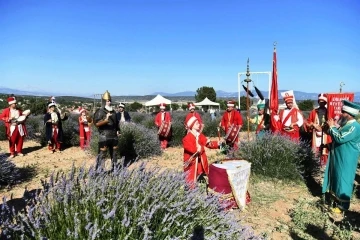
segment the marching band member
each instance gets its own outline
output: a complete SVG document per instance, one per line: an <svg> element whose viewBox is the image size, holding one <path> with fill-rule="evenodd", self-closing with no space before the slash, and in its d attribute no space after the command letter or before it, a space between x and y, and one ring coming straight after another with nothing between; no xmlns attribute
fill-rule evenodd
<svg viewBox="0 0 360 240"><path fill-rule="evenodd" d="M279 128L282 135L288 136L292 139L296 141L299 141L300 137L300 128L303 124L304 123L304 119L302 114L299 109L294 106L294 100L293 91L291 90L286 92L282 93L282 95L286 105L285 109L280 110L279 115L275 115L274 118L278 125L278 130Z"/></svg>
<svg viewBox="0 0 360 240"><path fill-rule="evenodd" d="M171 117L170 113L165 111L166 105L165 103L161 103L160 106L160 111L155 117L154 122L157 127L160 128L164 121L165 122L171 122ZM163 151L164 150L167 148L167 147L170 136L166 137L159 135L160 144Z"/></svg>
<svg viewBox="0 0 360 240"><path fill-rule="evenodd" d="M45 128L46 138L48 145L48 149L53 152L51 153L57 152L61 152L62 150L63 134L62 121L67 120L66 115L62 118L59 112L55 110L56 105L55 101L50 101L52 102L48 102L47 108L48 108L47 112L44 117L44 122Z"/></svg>
<svg viewBox="0 0 360 240"><path fill-rule="evenodd" d="M312 138L311 142L313 150L316 153L320 156L320 162L321 166L325 166L327 161L328 153L327 148L323 147L321 150L321 144L326 145L331 142L331 137L322 130L322 126L327 120L327 106L326 108L327 100L327 94L318 94L318 102L319 106L311 111L307 120L306 125L308 129L312 134Z"/></svg>
<svg viewBox="0 0 360 240"><path fill-rule="evenodd" d="M201 117L199 113L195 111L195 105L193 103L189 103L188 105L189 113L186 115L184 123L186 131L187 129L188 131L187 124L186 124L190 118L194 116L195 117L198 119L200 126L202 126L202 121Z"/></svg>
<svg viewBox="0 0 360 240"><path fill-rule="evenodd" d="M84 150L86 146L87 147L89 146L91 134L91 122L88 121L91 120L87 117L87 113L85 109L80 107L79 110L80 115L78 121L79 119L79 127L80 145L81 149Z"/></svg>
<svg viewBox="0 0 360 240"><path fill-rule="evenodd" d="M257 105L258 111L258 115L257 115L253 118L249 118L250 123L255 124L256 126L256 136L260 138L265 134L265 132L269 130L270 126L270 116L265 111L265 101L263 100L259 100Z"/></svg>
<svg viewBox="0 0 360 240"><path fill-rule="evenodd" d="M112 163L112 171L117 163L116 153L118 148L118 137L120 136L120 132L119 123L116 117L116 113L111 105L111 98L110 94L107 90L102 96L102 107L95 112L94 117L94 122L99 131L99 139L98 143L99 149L99 155L96 162L96 169L104 168L105 162L105 158L107 150L109 150L110 155Z"/></svg>
<svg viewBox="0 0 360 240"><path fill-rule="evenodd" d="M22 111L16 107L17 101L13 95L7 98L7 102L8 100L9 107L3 110L0 116L0 120L5 121L5 129L6 135L9 141L10 158L14 158L16 154L19 156L25 156L22 152L23 148L23 143L24 139L27 134L26 126L23 121L19 122L18 119L22 115Z"/></svg>
<svg viewBox="0 0 360 240"><path fill-rule="evenodd" d="M335 213L341 213L348 210L350 206L350 202L353 194L354 183L360 154L359 148L360 144L360 125L355 118L359 113L360 105L354 103L343 99L343 103L341 117L343 120L340 127L338 129L335 125L334 119L330 119L326 122L329 127L329 134L332 139L331 148L329 156L329 159L325 168L324 179L322 189L323 194L329 192L331 196L335 201L336 206L331 206L331 211Z"/></svg>
<svg viewBox="0 0 360 240"><path fill-rule="evenodd" d="M186 123L187 127L189 130L186 136L182 140L184 151L184 172L187 172L186 179L187 183L193 186L197 179L202 173L208 175L209 171L208 161L206 156L205 147L213 149L219 148L221 142L215 141L210 141L204 134L200 133L200 124L198 120L194 115Z"/></svg>
<svg viewBox="0 0 360 240"><path fill-rule="evenodd" d="M227 102L227 109L223 115L221 121L219 125L225 132L225 133L229 133L228 132L232 126L236 125L242 127L243 123L242 117L240 113L236 110L234 109L235 103L235 102L231 100ZM228 142L225 143L234 150L237 150L238 148L238 136L236 136L236 137L233 142L234 143Z"/></svg>
<svg viewBox="0 0 360 240"><path fill-rule="evenodd" d="M123 109L125 109L125 105L122 103L121 102L118 106L118 110L116 114L117 120L120 122L131 122L131 118L128 112Z"/></svg>

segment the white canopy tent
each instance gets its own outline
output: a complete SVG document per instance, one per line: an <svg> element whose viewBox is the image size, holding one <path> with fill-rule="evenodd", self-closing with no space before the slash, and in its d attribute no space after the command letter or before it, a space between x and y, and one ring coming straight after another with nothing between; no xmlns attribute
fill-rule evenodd
<svg viewBox="0 0 360 240"><path fill-rule="evenodd" d="M162 103L163 103L171 105L171 100L165 98L159 94L151 100L145 103L145 105L146 107L160 105Z"/></svg>
<svg viewBox="0 0 360 240"><path fill-rule="evenodd" d="M218 106L220 111L220 104L215 102L213 102L206 97L203 101L195 103L193 104L196 106Z"/></svg>
<svg viewBox="0 0 360 240"><path fill-rule="evenodd" d="M146 107L157 106L161 104L162 103L164 103L168 105L171 105L171 100L165 98L159 94L151 100L145 103L145 105Z"/></svg>

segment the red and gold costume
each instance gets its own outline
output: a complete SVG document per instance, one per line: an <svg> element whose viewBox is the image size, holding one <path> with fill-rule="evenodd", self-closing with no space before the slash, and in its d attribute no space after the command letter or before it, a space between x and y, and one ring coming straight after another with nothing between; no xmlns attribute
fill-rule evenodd
<svg viewBox="0 0 360 240"><path fill-rule="evenodd" d="M321 166L327 165L326 164L328 156L328 149L323 147L321 150L321 144L327 145L332 142L331 141L331 136L325 133L327 132L323 131L319 131L319 126L320 127L328 120L327 115L327 109L325 105L327 102L327 98L325 94L319 94L318 101L320 106L312 110L309 115L306 125L308 126L308 131L312 132L312 141L311 139L312 147L313 151L320 157L320 162ZM316 125L318 129L315 128Z"/></svg>
<svg viewBox="0 0 360 240"><path fill-rule="evenodd" d="M243 124L243 122L241 114L235 109L234 110L235 102L231 101L228 101L227 105L228 107L227 111L223 114L220 124L220 127L227 133L232 125L237 125L242 126ZM229 147L233 147L234 150L238 149L238 136L237 136L234 141L233 146L231 146ZM227 143L228 145L230 144L228 143Z"/></svg>
<svg viewBox="0 0 360 240"><path fill-rule="evenodd" d="M163 103L159 105L161 110L155 117L154 123L159 129L163 122L171 122L171 117L170 113L165 111L165 106L167 106ZM162 149L166 149L169 140L171 136L171 130L169 136L165 137L159 135L160 144Z"/></svg>
<svg viewBox="0 0 360 240"><path fill-rule="evenodd" d="M202 127L202 124L203 126L202 119L199 113L195 111L195 105L191 103L188 106L188 107L190 111L186 116L185 119L184 123L186 131L187 130L188 130L186 123L188 122L190 118L194 116L195 117L197 118L199 123Z"/></svg>
<svg viewBox="0 0 360 240"><path fill-rule="evenodd" d="M300 128L303 124L304 123L304 119L302 114L301 111L292 105L294 102L293 92L291 89L290 91L283 93L284 100L287 105L287 108L280 110L279 115L274 116L275 120L277 121L278 127L278 128L283 135L288 136L292 139L296 141L299 141L300 137Z"/></svg>
<svg viewBox="0 0 360 240"><path fill-rule="evenodd" d="M91 123L89 122L88 121L86 114L86 110L81 108L82 109L79 109L80 114L79 119L79 127L80 145L81 149L83 150L87 147L89 146L91 134Z"/></svg>
<svg viewBox="0 0 360 240"><path fill-rule="evenodd" d="M187 125L189 129L188 133L182 140L184 151L184 170L187 174L186 179L187 183L191 185L196 182L197 178L202 174L208 175L209 171L209 167L207 158L205 150L205 147L213 149L219 148L219 143L216 141L211 141L203 134L198 131L199 130L192 129L196 121L198 121L196 117L193 117L188 120ZM200 152L198 150L200 146Z"/></svg>
<svg viewBox="0 0 360 240"><path fill-rule="evenodd" d="M15 121L21 116L22 116L22 111L16 108L13 104L17 104L16 103L15 97L9 97L8 102L10 106L8 108L4 109L0 115L0 119L5 122L5 129L6 135L9 141L9 145L10 155L11 158L15 156L17 152L18 155L23 155L22 151L23 149L23 142L26 135L27 137L27 131L24 122L19 122Z"/></svg>

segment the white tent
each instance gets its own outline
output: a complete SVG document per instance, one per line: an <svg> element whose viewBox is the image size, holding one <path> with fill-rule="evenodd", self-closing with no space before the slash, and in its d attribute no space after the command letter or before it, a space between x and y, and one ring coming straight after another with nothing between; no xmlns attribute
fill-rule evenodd
<svg viewBox="0 0 360 240"><path fill-rule="evenodd" d="M194 103L194 105L199 106L218 106L220 111L220 104L215 102L213 102L206 97L203 101L196 103Z"/></svg>
<svg viewBox="0 0 360 240"><path fill-rule="evenodd" d="M149 101L145 103L145 105L146 107L160 105L161 103L170 104L171 106L171 100L165 98L158 94L156 97Z"/></svg>

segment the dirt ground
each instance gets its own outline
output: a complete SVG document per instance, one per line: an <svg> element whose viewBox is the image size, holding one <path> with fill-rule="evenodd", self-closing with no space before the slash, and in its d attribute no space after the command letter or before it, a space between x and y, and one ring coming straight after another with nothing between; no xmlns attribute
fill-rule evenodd
<svg viewBox="0 0 360 240"><path fill-rule="evenodd" d="M300 197L308 199L315 198L306 187L298 186L293 186L285 184L277 186L265 183L250 185L249 190L252 200L244 211L234 210L242 220L245 225L251 225L257 234L264 233L271 239L292 239L287 230L287 225L291 220L289 214L289 210L295 207L296 201ZM73 164L78 167L85 165L87 167L95 163L95 158L83 151L78 147L74 147L68 148L59 153L52 153L37 143L32 141L26 141L24 144L24 157L17 156L11 160L19 167L32 166L37 170L36 174L32 179L14 186L9 189L3 187L0 191L0 197L13 198L18 198L22 197L25 187L29 190L41 188L41 179L46 179L54 171L71 169ZM169 147L160 157L145 160L148 166L159 166L165 169L173 169L182 171L182 149ZM218 152L218 150L206 149L210 163L223 158ZM8 141L0 141L0 152L8 152ZM360 205L358 200L357 203L352 205L352 211L360 212ZM266 194L267 191L276 192L276 196L270 196ZM142 162L137 162L130 166L135 168ZM110 165L108 160L107 166Z"/></svg>

